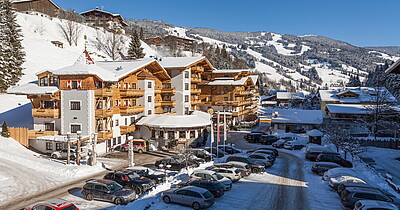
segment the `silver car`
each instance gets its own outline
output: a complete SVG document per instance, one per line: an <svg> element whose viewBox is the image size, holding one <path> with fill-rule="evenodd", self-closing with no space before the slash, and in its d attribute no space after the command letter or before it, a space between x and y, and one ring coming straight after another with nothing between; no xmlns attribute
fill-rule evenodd
<svg viewBox="0 0 400 210"><path fill-rule="evenodd" d="M173 188L166 191L162 192L161 196L164 202L167 203L177 203L182 205L191 206L195 209L207 208L213 205L214 203L214 197L212 193L205 189L193 186L185 186L187 187L179 188L180 189Z"/></svg>
<svg viewBox="0 0 400 210"><path fill-rule="evenodd" d="M230 190L232 187L232 181L229 179L214 171L208 170L195 170L191 176L190 174L190 178L193 179L204 179L208 180L217 181L223 185L225 191Z"/></svg>
<svg viewBox="0 0 400 210"><path fill-rule="evenodd" d="M210 170L214 171L229 179L233 182L236 182L240 180L241 178L241 171L239 169L235 168L222 168L214 167L210 169Z"/></svg>

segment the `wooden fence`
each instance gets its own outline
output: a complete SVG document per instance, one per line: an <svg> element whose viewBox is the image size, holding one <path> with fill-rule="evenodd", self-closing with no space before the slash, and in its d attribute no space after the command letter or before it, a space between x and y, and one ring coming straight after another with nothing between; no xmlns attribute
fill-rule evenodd
<svg viewBox="0 0 400 210"><path fill-rule="evenodd" d="M21 144L26 147L29 147L29 132L28 128L12 127L8 127L8 130L10 134L10 137L14 139Z"/></svg>

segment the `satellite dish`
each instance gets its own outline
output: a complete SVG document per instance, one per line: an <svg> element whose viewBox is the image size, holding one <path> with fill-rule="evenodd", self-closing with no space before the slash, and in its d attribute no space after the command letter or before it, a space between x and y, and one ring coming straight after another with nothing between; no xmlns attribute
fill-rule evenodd
<svg viewBox="0 0 400 210"><path fill-rule="evenodd" d="M211 108L210 107L207 111L207 114L208 112L211 116L212 115L214 114L214 110Z"/></svg>

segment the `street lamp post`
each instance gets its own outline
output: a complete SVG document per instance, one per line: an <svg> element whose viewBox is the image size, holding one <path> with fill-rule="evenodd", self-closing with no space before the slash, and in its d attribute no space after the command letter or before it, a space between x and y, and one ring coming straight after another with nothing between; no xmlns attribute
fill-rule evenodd
<svg viewBox="0 0 400 210"><path fill-rule="evenodd" d="M67 135L67 164L70 164L71 156L70 151L71 147L70 134L72 134L68 132Z"/></svg>
<svg viewBox="0 0 400 210"><path fill-rule="evenodd" d="M128 160L129 158L128 163L129 167L133 167L134 165L134 159L133 144L133 136L128 136Z"/></svg>
<svg viewBox="0 0 400 210"><path fill-rule="evenodd" d="M78 137L77 145L76 154L76 164L79 165L80 165L80 152L81 146L80 148L81 144L80 146L81 136L81 131L77 131Z"/></svg>

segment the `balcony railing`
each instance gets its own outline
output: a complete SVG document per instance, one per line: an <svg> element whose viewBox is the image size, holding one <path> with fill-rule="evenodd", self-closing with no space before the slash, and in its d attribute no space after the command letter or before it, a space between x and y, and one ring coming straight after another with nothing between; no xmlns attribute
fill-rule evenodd
<svg viewBox="0 0 400 210"><path fill-rule="evenodd" d="M171 106L175 107L176 105L176 101L162 101L161 104L161 106Z"/></svg>
<svg viewBox="0 0 400 210"><path fill-rule="evenodd" d="M60 109L47 109L35 108L33 109L32 110L32 117L49 118L60 118Z"/></svg>
<svg viewBox="0 0 400 210"><path fill-rule="evenodd" d="M113 134L112 131L100 131L96 132L98 133L98 139L103 140L105 140L113 138Z"/></svg>
<svg viewBox="0 0 400 210"><path fill-rule="evenodd" d="M154 89L154 93L157 94L161 94L161 89Z"/></svg>
<svg viewBox="0 0 400 210"><path fill-rule="evenodd" d="M120 91L120 96L123 97L140 97L144 96L144 90L138 89L122 89L118 90Z"/></svg>
<svg viewBox="0 0 400 210"><path fill-rule="evenodd" d="M235 95L249 95L249 91L246 91L243 90L235 92Z"/></svg>
<svg viewBox="0 0 400 210"><path fill-rule="evenodd" d="M161 94L170 94L175 95L176 93L176 89L174 88L165 88L161 89Z"/></svg>
<svg viewBox="0 0 400 210"><path fill-rule="evenodd" d="M58 131L43 131L29 130L28 133L28 138L31 139L36 139L37 137L44 136L53 136L58 135L61 133Z"/></svg>
<svg viewBox="0 0 400 210"><path fill-rule="evenodd" d="M114 91L112 90L114 89L103 88L105 89L96 89L95 92L95 96L98 97L109 97L113 96Z"/></svg>
<svg viewBox="0 0 400 210"><path fill-rule="evenodd" d="M129 126L120 126L120 133L123 134L131 133L135 131L136 129L137 128L133 125Z"/></svg>
<svg viewBox="0 0 400 210"><path fill-rule="evenodd" d="M201 72L205 72L204 71L203 67L197 66L193 67L190 69L193 71Z"/></svg>
<svg viewBox="0 0 400 210"><path fill-rule="evenodd" d="M201 89L191 89L191 94L196 94L194 95L201 94Z"/></svg>
<svg viewBox="0 0 400 210"><path fill-rule="evenodd" d="M134 106L130 107L126 106L127 107L119 107L119 113L122 115L133 114L140 113L144 112L144 106Z"/></svg>
<svg viewBox="0 0 400 210"><path fill-rule="evenodd" d="M95 116L98 117L111 117L114 113L114 111L110 109L96 109L95 112Z"/></svg>
<svg viewBox="0 0 400 210"><path fill-rule="evenodd" d="M162 106L162 105L161 101L157 101L155 102L154 103L154 107L158 107Z"/></svg>
<svg viewBox="0 0 400 210"><path fill-rule="evenodd" d="M201 100L197 99L195 99L191 101L192 106L193 105L196 105L201 103Z"/></svg>
<svg viewBox="0 0 400 210"><path fill-rule="evenodd" d="M191 81L191 83L200 83L201 82L201 78L193 78L192 76Z"/></svg>

